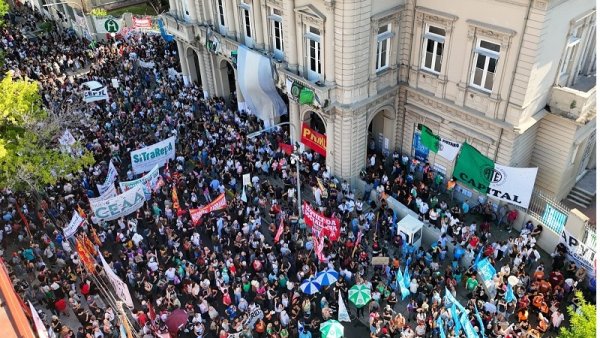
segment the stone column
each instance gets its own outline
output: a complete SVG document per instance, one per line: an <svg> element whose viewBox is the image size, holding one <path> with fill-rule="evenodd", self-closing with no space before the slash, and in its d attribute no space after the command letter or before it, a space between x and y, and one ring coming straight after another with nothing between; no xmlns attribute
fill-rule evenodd
<svg viewBox="0 0 600 338"><path fill-rule="evenodd" d="M185 52L185 46L183 42L179 41L177 41L178 55L180 60L182 75L184 76L188 76L189 78L189 72L187 56Z"/></svg>
<svg viewBox="0 0 600 338"><path fill-rule="evenodd" d="M330 0L325 2L326 7L327 11L327 15L325 25L325 45L324 43L325 51L325 63L324 67L325 73L325 85L332 85L335 81L335 55L334 22L335 14L334 16L335 5L334 1Z"/></svg>
<svg viewBox="0 0 600 338"><path fill-rule="evenodd" d="M224 0L222 1L226 1L226 8L227 32L227 36L234 39L235 40L237 40L237 26L235 17L234 12L235 14L235 7L236 3L235 0Z"/></svg>
<svg viewBox="0 0 600 338"><path fill-rule="evenodd" d="M198 19L196 9L196 5L194 0L184 0L186 1L187 9L189 14L188 15L190 19L191 23L197 23L198 21Z"/></svg>
<svg viewBox="0 0 600 338"><path fill-rule="evenodd" d="M288 63L288 69L293 73L297 74L298 68L298 60L296 24L295 11L294 13L295 4L295 0L288 0L283 3L284 16L283 21L283 28L287 33L284 39L284 51L286 59Z"/></svg>
<svg viewBox="0 0 600 338"><path fill-rule="evenodd" d="M255 31L255 40L257 49L261 50L265 48L264 31L263 25L266 21L266 4L261 0L255 0L255 4L252 8L252 12L253 16Z"/></svg>
<svg viewBox="0 0 600 338"><path fill-rule="evenodd" d="M201 80L199 81L203 91L208 91L208 81L210 81L207 76L206 67L206 63L207 61L203 55L202 51L201 51L197 53L199 64ZM209 94L210 96L210 91Z"/></svg>
<svg viewBox="0 0 600 338"><path fill-rule="evenodd" d="M169 0L169 13L173 14L171 15L176 15L177 11L177 0Z"/></svg>

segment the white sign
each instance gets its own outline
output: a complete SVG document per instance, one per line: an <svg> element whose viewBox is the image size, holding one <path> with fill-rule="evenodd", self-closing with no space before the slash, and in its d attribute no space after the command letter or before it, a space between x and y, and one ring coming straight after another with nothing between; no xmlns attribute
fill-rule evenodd
<svg viewBox="0 0 600 338"><path fill-rule="evenodd" d="M151 199L151 194L155 187L159 177L159 168L156 164L153 169L145 175L139 179L130 181L122 182L119 183L122 192L127 191L137 186L142 186L146 199L147 200Z"/></svg>
<svg viewBox="0 0 600 338"><path fill-rule="evenodd" d="M94 215L93 221L97 224L102 220L109 221L131 214L141 207L145 202L145 197L141 185L112 198L104 200L97 198L90 198L89 200L92 211Z"/></svg>
<svg viewBox="0 0 600 338"><path fill-rule="evenodd" d="M536 179L538 168L525 168L511 167L495 164L494 169L489 187L489 191L488 196L494 198L513 204L518 205L526 209L528 208Z"/></svg>
<svg viewBox="0 0 600 338"><path fill-rule="evenodd" d="M113 181L108 184L108 186L107 188L100 196L96 198L100 200L105 200L116 196L117 195L117 191Z"/></svg>
<svg viewBox="0 0 600 338"><path fill-rule="evenodd" d="M91 80L93 81L88 81L82 84L82 86L86 86L88 89L93 90L99 89L103 87L103 86L100 82Z"/></svg>
<svg viewBox="0 0 600 338"><path fill-rule="evenodd" d="M561 242L566 246L568 250L568 254L569 258L573 260L577 266L585 268L590 276L595 274L595 257L596 251L592 248L583 243L576 238L565 230L561 235Z"/></svg>
<svg viewBox="0 0 600 338"><path fill-rule="evenodd" d="M243 325L249 328L253 328L256 322L264 317L264 314L262 310L260 309L254 309L250 314L245 324Z"/></svg>
<svg viewBox="0 0 600 338"><path fill-rule="evenodd" d="M248 174L244 174L243 177L243 186L250 185L251 185L251 175L249 172Z"/></svg>
<svg viewBox="0 0 600 338"><path fill-rule="evenodd" d="M109 163L107 175L105 181L102 185L97 184L98 191L101 196L104 196L107 191L111 189L115 190L114 189L114 184L112 183L116 180L118 175L117 170L111 160Z"/></svg>
<svg viewBox="0 0 600 338"><path fill-rule="evenodd" d="M117 89L119 88L119 80L117 78L113 78L112 80L111 78L111 83L114 88Z"/></svg>
<svg viewBox="0 0 600 338"><path fill-rule="evenodd" d="M77 231L77 230L85 220L84 218L79 215L79 213L74 211L72 218L69 224L64 228L63 229L63 233L65 237L65 239L67 239L73 236Z"/></svg>
<svg viewBox="0 0 600 338"><path fill-rule="evenodd" d="M132 167L135 174L138 174L150 171L157 164L160 168L167 163L169 159L175 159L175 143L176 139L173 135L172 137L149 146L138 150L132 151L131 156Z"/></svg>
<svg viewBox="0 0 600 338"><path fill-rule="evenodd" d="M114 288L116 294L118 298L125 302L125 303L129 308L133 308L133 304L131 295L128 288L127 284L120 279L105 260L102 254L99 253L104 269L111 284Z"/></svg>
<svg viewBox="0 0 600 338"><path fill-rule="evenodd" d="M107 88L105 87L101 87L101 88L94 90L90 90L84 91L84 102L89 103L97 101L106 100L109 98Z"/></svg>
<svg viewBox="0 0 600 338"><path fill-rule="evenodd" d="M449 161L454 161L454 160L458 154L459 150L460 150L461 144L448 139L440 138L439 143L439 148L437 152L437 154L441 156Z"/></svg>

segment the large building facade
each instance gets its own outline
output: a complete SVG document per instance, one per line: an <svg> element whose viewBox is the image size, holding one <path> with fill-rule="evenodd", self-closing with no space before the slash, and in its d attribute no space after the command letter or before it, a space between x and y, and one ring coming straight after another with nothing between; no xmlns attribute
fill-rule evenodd
<svg viewBox="0 0 600 338"><path fill-rule="evenodd" d="M279 93L285 97L293 138L298 141L301 123L306 123L327 136L326 164L340 177L354 179L365 166L368 145L373 143L382 152L414 153L418 124L424 124L442 137L460 142L467 141L497 163L517 167L539 166L536 186L559 199L564 197L580 176L595 165L595 133L596 127L595 84L596 34L594 0L476 0L443 1L427 0L318 0L170 0L170 12L163 16L168 31L176 37L184 75L201 86L208 95L228 96L235 91L239 103L245 100L237 82L236 51L243 45L270 58L275 72L274 81ZM319 104L300 104L289 88L290 81L314 91ZM451 176L454 163L429 153L428 161L447 176Z"/></svg>

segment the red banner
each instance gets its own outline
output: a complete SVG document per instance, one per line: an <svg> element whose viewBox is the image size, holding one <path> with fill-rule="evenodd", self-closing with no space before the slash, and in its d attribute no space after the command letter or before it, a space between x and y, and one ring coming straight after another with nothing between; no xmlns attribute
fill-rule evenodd
<svg viewBox="0 0 600 338"><path fill-rule="evenodd" d="M312 129L305 123L303 122L301 132L301 142L324 157L326 157L327 139L326 135L318 133L318 132Z"/></svg>
<svg viewBox="0 0 600 338"><path fill-rule="evenodd" d="M304 220L306 224L312 228L313 234L319 237L326 237L332 241L337 241L339 237L340 233L340 220L334 217L329 218L315 211L307 202L303 202L303 208Z"/></svg>
<svg viewBox="0 0 600 338"><path fill-rule="evenodd" d="M225 198L225 194L221 194L215 199L212 202L201 208L193 209L189 210L192 221L195 226L202 216L211 212L223 209L227 207L227 203Z"/></svg>
<svg viewBox="0 0 600 338"><path fill-rule="evenodd" d="M284 153L288 155L290 155L293 153L294 149L293 145L288 144L280 142L279 145L279 146Z"/></svg>

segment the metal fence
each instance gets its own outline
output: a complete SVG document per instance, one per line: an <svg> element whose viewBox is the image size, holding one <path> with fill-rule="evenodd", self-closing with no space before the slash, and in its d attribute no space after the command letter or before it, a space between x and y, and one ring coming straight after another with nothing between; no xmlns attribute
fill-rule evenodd
<svg viewBox="0 0 600 338"><path fill-rule="evenodd" d="M539 190L534 189L530 202L529 209L525 211L542 223L549 229L558 234L562 234L569 215L569 208L549 195Z"/></svg>

